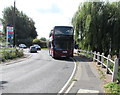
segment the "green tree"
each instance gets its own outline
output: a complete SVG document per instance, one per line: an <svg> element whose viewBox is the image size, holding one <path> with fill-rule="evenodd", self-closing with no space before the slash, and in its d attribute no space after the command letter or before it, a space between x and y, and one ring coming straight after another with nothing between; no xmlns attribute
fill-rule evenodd
<svg viewBox="0 0 120 95"><path fill-rule="evenodd" d="M120 27L120 2L109 3L109 2L87 2L80 4L80 5L78 9L72 19L72 23L75 31L75 40L78 45L79 43L79 47L83 49L90 49L94 51L95 50L101 52L103 52L107 54L109 53L114 54L118 54L118 53L120 50L120 31L119 33ZM111 52L108 51L111 50Z"/></svg>
<svg viewBox="0 0 120 95"><path fill-rule="evenodd" d="M42 48L46 48L47 46L47 39L45 37L41 37L40 39L41 43L42 44L40 44Z"/></svg>
<svg viewBox="0 0 120 95"><path fill-rule="evenodd" d="M40 40L42 41L46 41L46 38L45 37L41 37Z"/></svg>
<svg viewBox="0 0 120 95"><path fill-rule="evenodd" d="M39 46L41 42L40 39L36 39L38 38L34 39L33 40L33 44L38 44Z"/></svg>
<svg viewBox="0 0 120 95"><path fill-rule="evenodd" d="M21 13L16 7L15 10L15 16L14 13L14 7L13 6L9 7L8 7L4 9L3 14L3 18L4 32L6 35L6 27L9 26L13 26L15 22L15 29L16 41L16 45L21 44L19 43L23 43L27 44L29 43L27 42L32 43L32 40L30 39L35 39L37 36L37 34L35 26L35 22L29 17L21 11Z"/></svg>

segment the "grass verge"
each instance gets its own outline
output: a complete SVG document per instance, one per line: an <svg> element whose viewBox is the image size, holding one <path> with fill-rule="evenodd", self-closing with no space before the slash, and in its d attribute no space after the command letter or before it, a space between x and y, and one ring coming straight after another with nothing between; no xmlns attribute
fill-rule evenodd
<svg viewBox="0 0 120 95"><path fill-rule="evenodd" d="M104 87L107 93L115 93L116 95L120 95L120 84L118 84L115 82L112 82L105 84Z"/></svg>
<svg viewBox="0 0 120 95"><path fill-rule="evenodd" d="M1 52L0 55L1 55L0 58L1 56L1 61L4 62L8 60L13 60L11 59L19 58L23 56L24 56L23 51L23 50L14 49L14 52L13 50Z"/></svg>

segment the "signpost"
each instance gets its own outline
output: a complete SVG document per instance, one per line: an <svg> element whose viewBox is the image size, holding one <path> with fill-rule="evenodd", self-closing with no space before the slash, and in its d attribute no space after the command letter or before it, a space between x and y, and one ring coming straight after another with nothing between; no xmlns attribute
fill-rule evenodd
<svg viewBox="0 0 120 95"><path fill-rule="evenodd" d="M8 46L8 42L9 42L11 46L13 43L13 35L14 37L13 27L7 26L7 30L6 39L6 46Z"/></svg>

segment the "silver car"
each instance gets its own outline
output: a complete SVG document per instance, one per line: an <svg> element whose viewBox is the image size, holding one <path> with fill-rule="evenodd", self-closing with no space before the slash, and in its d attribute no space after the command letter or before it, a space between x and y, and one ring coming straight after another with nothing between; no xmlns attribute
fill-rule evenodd
<svg viewBox="0 0 120 95"><path fill-rule="evenodd" d="M32 45L34 46L38 49L36 50L41 50L41 47L37 44Z"/></svg>
<svg viewBox="0 0 120 95"><path fill-rule="evenodd" d="M29 51L30 53L34 52L37 53L37 48L34 46L30 46L30 50Z"/></svg>

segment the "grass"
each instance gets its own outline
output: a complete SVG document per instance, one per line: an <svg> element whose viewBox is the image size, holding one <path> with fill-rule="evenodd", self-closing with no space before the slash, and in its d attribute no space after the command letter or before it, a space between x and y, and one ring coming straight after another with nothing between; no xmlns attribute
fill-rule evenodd
<svg viewBox="0 0 120 95"><path fill-rule="evenodd" d="M72 81L79 81L75 78L73 78Z"/></svg>
<svg viewBox="0 0 120 95"><path fill-rule="evenodd" d="M76 65L80 64L78 63L80 62L76 62Z"/></svg>
<svg viewBox="0 0 120 95"><path fill-rule="evenodd" d="M4 62L8 60L12 60L13 59L22 57L24 55L22 50L19 50L14 48L15 49L11 49L15 51L13 51L1 52L0 54L1 56L0 57L2 62ZM8 48L7 48L7 50L12 50Z"/></svg>
<svg viewBox="0 0 120 95"><path fill-rule="evenodd" d="M109 83L104 85L104 87L107 93L117 93L114 95L120 95L120 84L118 84L115 82L111 82Z"/></svg>
<svg viewBox="0 0 120 95"><path fill-rule="evenodd" d="M104 73L100 68L100 66L97 66L98 71L100 75L100 79L106 79L106 77Z"/></svg>
<svg viewBox="0 0 120 95"><path fill-rule="evenodd" d="M3 47L1 49L0 47L0 51L9 50L15 50L17 48L13 48Z"/></svg>
<svg viewBox="0 0 120 95"><path fill-rule="evenodd" d="M48 50L48 48L40 48L43 50Z"/></svg>

